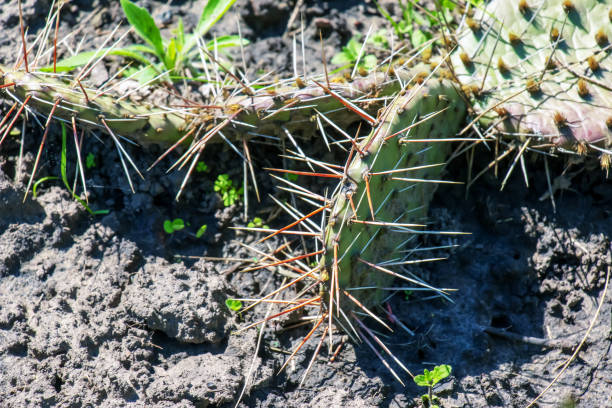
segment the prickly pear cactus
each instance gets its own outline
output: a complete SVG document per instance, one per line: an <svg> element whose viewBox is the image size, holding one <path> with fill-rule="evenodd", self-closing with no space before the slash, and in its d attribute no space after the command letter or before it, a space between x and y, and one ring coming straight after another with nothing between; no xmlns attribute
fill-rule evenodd
<svg viewBox="0 0 612 408"><path fill-rule="evenodd" d="M321 208L310 214L330 213L322 229L324 249L313 253L321 256L317 266L307 272L299 268L300 279L307 277L322 288L320 296L289 302L289 306L271 318L308 306L320 308L317 321L306 341L328 317L331 321L321 336L332 335L332 318L352 325L351 320L359 325L353 332L368 342L360 327L375 341L379 341L352 312L368 312L383 301L385 290L396 277L435 291L424 283L394 272L395 266L413 262L405 257L404 245L417 234L427 233L424 223L428 206L451 150L449 141L463 128L467 111L471 125L484 127L483 140L491 136L490 129L507 138L524 138L525 148L535 135L543 147L573 146L582 153L590 147L607 153L612 140L612 61L610 56L612 33L612 1L494 0L472 13L466 12L457 32L447 33L457 43L448 58L434 55L430 62L450 68L442 77L423 75L425 65L408 70L395 64L366 77L349 79L295 78L253 89L237 82L216 91L216 96L187 110L151 109L80 87L72 81L64 82L44 73L13 71L2 67L1 88L19 105L45 116L130 137L142 143L174 143L192 137L187 155L194 156L192 168L205 145L218 139L218 132L240 139L262 134L293 138L291 134L299 131L304 138L313 137L324 125L330 124L342 133L348 124L365 119L374 129L364 140L352 140L353 145L336 190ZM298 261L313 254L283 260L276 260L257 269ZM14 120L4 130L0 142L7 136ZM299 224L305 217L268 237Z"/></svg>
<svg viewBox="0 0 612 408"><path fill-rule="evenodd" d="M330 294L339 286L340 291L353 288L358 294L359 301L367 308L381 303L384 294L382 290L357 288L382 288L390 286L395 276L373 266L385 262L403 260L406 248L402 244L423 231L429 203L439 180L451 148L450 143L436 142L436 138L444 138L456 133L465 114L465 103L457 93L449 92L450 83L446 80L432 79L424 87L417 86L405 96L397 97L387 110L380 123L362 143L347 166L346 176L333 200L333 204L325 233L326 252L321 262L329 282ZM356 303L346 299L344 305L347 309L356 307ZM436 115L443 115L443 121Z"/></svg>
<svg viewBox="0 0 612 408"><path fill-rule="evenodd" d="M347 114L347 108L337 99L332 96L325 85L300 82L299 87L293 79L277 83L263 91L240 93L220 101L212 100L203 108L194 103L194 108L182 110L159 107L149 103L135 103L111 94L100 93L94 89L88 89L69 80L58 79L55 75L44 72L14 70L0 66L0 87L4 93L10 93L18 103L22 103L46 119L53 113L53 118L68 122L74 117L77 123L88 128L109 131L129 138L143 145L157 144L168 145L180 140L186 135L196 140L203 139L212 144L223 140L212 131L224 121L223 132L233 139L248 137L249 132L284 135L281 125L291 132L302 132L305 137L311 138L313 119L318 111L339 127L345 127L360 119L358 115ZM356 99L371 94L387 96L397 93L400 88L399 81L389 81L386 75L379 72L364 78L357 78L350 82L340 79L334 83L334 91L348 100ZM371 113L382 107L381 102L371 102L365 109ZM408 80L407 73L401 72L401 79Z"/></svg>
<svg viewBox="0 0 612 408"><path fill-rule="evenodd" d="M457 78L466 92L471 96L475 114L485 114L488 123L504 118L503 129L510 134L525 133L537 135L556 145L595 144L609 146L612 141L612 60L609 56L612 37L612 2L592 0L573 1L551 0L535 1L534 0L491 1L485 9L476 11L458 35L458 47L451 57Z"/></svg>

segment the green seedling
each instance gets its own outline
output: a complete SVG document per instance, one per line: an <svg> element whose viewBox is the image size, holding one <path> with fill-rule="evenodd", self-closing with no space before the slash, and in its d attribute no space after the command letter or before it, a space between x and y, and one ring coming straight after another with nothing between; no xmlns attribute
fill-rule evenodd
<svg viewBox="0 0 612 408"><path fill-rule="evenodd" d="M448 22L452 20L452 12L455 7L455 3L451 0L443 0L439 2L439 10L419 11L419 9L415 9L414 3L409 1L406 2L400 1L399 4L402 11L401 18L397 21L393 19L388 12L375 1L376 6L385 19L389 21L395 33L400 39L409 38L411 43L414 48L418 48L432 38L432 32L437 31L443 25L445 20ZM482 0L473 0L473 4L482 3ZM420 27L426 28L424 31Z"/></svg>
<svg viewBox="0 0 612 408"><path fill-rule="evenodd" d="M198 230L196 233L196 238L201 238L203 236L207 229L207 225L205 224L203 224Z"/></svg>
<svg viewBox="0 0 612 408"><path fill-rule="evenodd" d="M185 67L194 68L190 62L199 56L198 51L194 49L198 38L203 36L225 13L233 4L236 0L210 0L204 8L194 33L186 36L182 20L180 20L174 32L174 37L169 40L163 40L159 29L150 14L143 8L138 7L129 0L121 0L121 5L128 20L140 37L149 44L135 47L134 51L141 53L144 58L146 54L156 56L161 63L152 63L146 71L142 74L145 78L152 75L158 75L162 71L169 71L171 76L180 76ZM208 44L206 48L210 50L240 45L241 39L236 36L223 36Z"/></svg>
<svg viewBox="0 0 612 408"><path fill-rule="evenodd" d="M205 173L209 171L209 168L206 163L202 161L198 161L196 167L196 172L201 173Z"/></svg>
<svg viewBox="0 0 612 408"><path fill-rule="evenodd" d="M382 28L377 31L368 39L368 43L373 45L382 49L389 49L389 42L390 34L387 29Z"/></svg>
<svg viewBox="0 0 612 408"><path fill-rule="evenodd" d="M413 7L411 3L404 4L404 2L400 0L399 4L402 11L402 17L399 21L395 21L390 15L378 2L379 1L373 0L377 8L384 18L388 20L394 30L396 35L401 39L412 30L412 22L414 18L414 14L416 14L421 18L418 14L413 11Z"/></svg>
<svg viewBox="0 0 612 408"><path fill-rule="evenodd" d="M438 365L440 366L435 366L433 371L430 371L424 368L424 373L414 377L414 382L419 386L428 387L428 393L423 395L422 398L423 402L430 408L439 408L439 405L435 402L439 399L433 395L433 387L442 380L450 375L452 368L450 365Z"/></svg>
<svg viewBox="0 0 612 408"><path fill-rule="evenodd" d="M242 302L239 300L229 298L227 299L226 299L225 303L228 308L229 309L235 312L237 312L241 310L243 306Z"/></svg>
<svg viewBox="0 0 612 408"><path fill-rule="evenodd" d="M164 39L153 18L146 9L136 5L129 0L119 0L128 21L138 36L144 40L147 45L135 44L121 48L106 48L91 52L80 53L58 62L56 67L57 71L68 71L105 55L116 55L125 57L136 61L145 67L134 67L126 70L126 75L134 74L140 82L147 82L166 73L172 78L182 77L186 67L192 72L200 72L193 66L193 62L199 60L201 56L197 49L198 40L207 33L214 24L223 16L236 0L209 0L204 7L197 25L193 33L185 34L183 23L180 18L173 37L169 39ZM224 35L206 43L205 47L210 51L247 44L249 42L235 35Z"/></svg>
<svg viewBox="0 0 612 408"><path fill-rule="evenodd" d="M86 168L89 169L96 167L96 158L94 154L90 152L86 157Z"/></svg>
<svg viewBox="0 0 612 408"><path fill-rule="evenodd" d="M177 218L173 220L166 219L163 224L164 231L168 234L172 234L185 228L185 224L183 220L181 218Z"/></svg>
<svg viewBox="0 0 612 408"><path fill-rule="evenodd" d="M286 179L292 182L296 182L299 178L300 177L296 174L290 173L285 173L284 175L285 179Z"/></svg>
<svg viewBox="0 0 612 408"><path fill-rule="evenodd" d="M218 192L221 195L224 206L228 207L232 205L241 198L243 192L243 188L241 187L237 189L233 184L233 181L230 179L228 174L219 174L214 184L214 191Z"/></svg>
<svg viewBox="0 0 612 408"><path fill-rule="evenodd" d="M401 39L409 37L412 38L414 32L421 32L421 30L414 28L414 25L428 27L432 26L432 22L433 18L424 17L420 12L415 10L413 3L408 1L404 3L404 2L400 0L399 5L402 11L399 21L394 20L386 10L376 1L374 1L379 11L385 19L387 19L393 28L396 35Z"/></svg>
<svg viewBox="0 0 612 408"><path fill-rule="evenodd" d="M357 67L369 71L375 68L377 63L377 57L371 54L363 55L365 46L359 41L361 36L355 36L350 39L346 46L342 47L342 50L332 58L331 63L342 66L333 72L337 72L346 68L352 68L357 63Z"/></svg>
<svg viewBox="0 0 612 408"><path fill-rule="evenodd" d="M269 229L269 226L264 224L262 219L260 217L256 217L252 220L254 221L249 222L247 225L248 228L260 228Z"/></svg>

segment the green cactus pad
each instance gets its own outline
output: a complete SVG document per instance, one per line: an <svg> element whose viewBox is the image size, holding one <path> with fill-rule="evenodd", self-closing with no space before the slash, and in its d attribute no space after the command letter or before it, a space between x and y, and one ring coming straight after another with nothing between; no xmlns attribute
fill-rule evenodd
<svg viewBox="0 0 612 408"><path fill-rule="evenodd" d="M358 120L359 116L348 114L348 110L339 99L331 95L326 86L313 83L300 87L290 80L252 95L239 93L211 106L188 109L182 111L123 100L117 96L104 94L94 99L95 90L87 90L89 101L80 87L46 73L16 71L0 66L2 73L0 85L13 84L5 89L22 103L29 97L28 107L43 116L48 116L57 100L61 97L53 118L69 122L73 116L79 124L89 128L106 130L100 119L103 119L113 132L130 138L143 145L157 144L168 145L178 141L190 131L200 128L201 132L196 134L202 136L210 129L230 116L236 125L224 127L224 133L235 139L247 136L249 131L262 134L282 135L281 124L291 132L300 132L310 138L316 113L323 114L338 126L345 127ZM365 78L359 78L349 81L337 78L332 91L349 100L375 95L379 97L392 95L400 89L399 82L380 72ZM379 102L373 102L364 107L370 113L376 112L383 105ZM211 138L209 142L220 142L222 138Z"/></svg>
<svg viewBox="0 0 612 408"><path fill-rule="evenodd" d="M105 95L94 98L97 94L90 90L86 97L83 90L76 86L72 86L48 74L26 73L22 71L12 71L0 66L4 73L0 81L0 85L13 84L8 89L18 100L24 102L29 96L28 107L45 116L49 115L55 104L59 99L53 118L70 122L73 115L79 124L91 128L105 130L102 118L110 129L119 135L131 137L145 145L156 143L168 143L176 140L186 132L189 118L173 113L167 113L151 114L159 109L146 104L142 105L133 104L128 101L118 101L118 97Z"/></svg>
<svg viewBox="0 0 612 408"><path fill-rule="evenodd" d="M448 142L409 142L413 140L444 138L455 136L465 114L465 104L447 80L430 79L424 87L417 86L405 96L397 97L388 110L382 121L360 145L361 154L357 152L347 168L347 175L333 200L333 205L325 234L326 254L321 261L327 276L331 279L336 267L338 271L338 284L341 289L364 287L382 288L390 285L395 277L372 268L368 263L375 264L404 258L402 243L425 229L421 227L400 226L396 224L420 224L424 222L429 203L437 185L434 180L439 179L451 148ZM382 302L383 290L358 290L359 301L367 308ZM375 174L384 171L414 168L436 164L440 165L406 171L383 174ZM356 307L351 301L344 300L344 307ZM403 179L424 180L420 182L399 180ZM407 131L401 131L421 122ZM384 141L398 132L402 133Z"/></svg>
<svg viewBox="0 0 612 408"><path fill-rule="evenodd" d="M472 103L476 113L487 113L484 123L497 120L499 114L507 117L504 126L506 131L539 135L557 145L580 143L597 143L607 146L612 142L612 133L608 125L612 116L612 60L609 56L610 45L607 39L612 37L612 23L609 16L612 9L612 2L591 0L575 1L545 0L524 8L524 1L492 1L485 9L476 11L474 19L481 22L479 30L463 29L458 35L458 50L451 57L458 80L467 89L477 90ZM469 56L471 64L463 64L461 54Z"/></svg>

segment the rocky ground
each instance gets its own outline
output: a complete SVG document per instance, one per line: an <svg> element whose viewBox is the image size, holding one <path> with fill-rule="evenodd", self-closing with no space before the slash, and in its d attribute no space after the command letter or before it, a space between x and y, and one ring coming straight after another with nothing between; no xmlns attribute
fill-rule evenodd
<svg viewBox="0 0 612 408"><path fill-rule="evenodd" d="M231 333L236 328L263 315L264 310L241 317L226 309L225 300L234 296L256 296L282 281L270 272L240 273L237 264L211 261L215 257L252 257L241 245L252 243L257 237L228 229L231 225L244 225L242 203L225 208L211 187L217 174L227 173L235 180L242 180L242 162L228 149L215 145L204 155L211 172L196 174L179 204L172 200L182 180L182 173L164 174L170 159L147 174L145 181L134 178L136 194L130 192L115 150L93 138L86 140L83 150L94 153L97 165L86 171L92 209L109 209L108 215L90 216L58 180L40 184L37 198L22 199L42 132L31 121L25 128L23 160L19 161L20 135L14 135L1 146L0 159L0 406L13 407L61 406L66 407L198 407L235 405L254 357L258 332ZM490 171L468 191L458 186L440 188L431 210L432 228L472 232L467 236L433 240L425 244L459 246L436 254L450 258L412 271L438 287L455 288L453 303L398 293L389 305L415 335L398 330L386 339L397 356L415 373L438 364L451 364L452 376L435 389L444 407L524 407L548 384L582 338L595 314L611 261L612 185L596 163L549 159L551 178L556 179L555 212L549 198L542 156L527 163L529 187L525 187L521 170L515 171L504 191L499 191L500 180ZM402 388L366 347L346 344L333 364L322 358L313 367L301 390L297 387L316 344L306 346L284 373L275 375L287 356L281 352L297 347L307 329L282 330L281 325L270 325L255 361L255 370L240 407L419 406L422 389L411 383ZM543 407L612 407L611 289L585 345L563 376L539 402ZM295 2L252 0L238 3L214 30L218 33L236 32L236 20L251 43L245 50L250 76L269 69L292 73L291 36L284 36ZM323 30L327 57L334 55L353 33L385 25L372 2L345 1L303 2L308 71L321 71L318 29ZM123 16L117 1L70 2L62 16L61 35L77 30L70 46L95 47ZM169 3L142 1L169 31L182 16L188 28L196 23L201 2L181 1ZM0 62L11 65L19 47L18 15L13 1L0 5L0 20L7 33L0 45ZM31 34L41 31L50 3L45 0L24 0L24 17ZM39 176L59 174L60 139L54 133L43 156ZM273 226L282 225L282 217L274 220L271 199L257 205L252 196L247 219L260 215ZM505 328L515 334L548 340L546 347L486 334L486 327ZM150 166L160 150L127 146L140 169ZM263 145L254 155L258 169L274 163L277 150ZM179 217L191 225L169 236L163 230L163 221ZM467 178L466 159L458 159L449 167L449 179ZM104 81L118 64L111 62L94 72L94 81ZM267 173L257 172L262 193L276 193ZM491 159L490 151L479 149L474 167L483 168ZM194 233L202 223L209 227L199 240ZM311 154L322 153L321 147L312 146Z"/></svg>

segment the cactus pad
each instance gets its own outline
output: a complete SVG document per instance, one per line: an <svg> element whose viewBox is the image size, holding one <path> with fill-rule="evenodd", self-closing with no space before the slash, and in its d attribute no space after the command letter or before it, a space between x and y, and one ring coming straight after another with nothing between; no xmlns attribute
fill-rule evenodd
<svg viewBox="0 0 612 408"><path fill-rule="evenodd" d="M338 274L338 284L341 289L363 287L383 288L391 285L394 276L371 267L383 262L400 261L404 258L402 243L415 234L422 232L427 213L428 206L451 148L450 143L434 141L438 138L444 138L454 135L461 124L465 111L465 104L457 93L449 93L450 84L447 80L431 79L424 87L417 86L406 95L397 97L389 107L381 122L361 144L359 153L355 153L347 168L346 177L333 200L333 205L325 234L326 254L321 261L327 274L332 282L334 273ZM383 291L373 289L365 290L359 289L359 300L366 308L381 303ZM431 138L434 142L422 142Z"/></svg>
<svg viewBox="0 0 612 408"><path fill-rule="evenodd" d="M489 122L505 116L504 127L508 133L528 133L538 135L557 145L581 143L609 146L612 141L612 133L609 126L612 122L612 60L609 56L610 46L608 39L612 39L612 2L591 0L577 1L545 0L541 2L512 1L493 1L483 10L477 10L472 19L481 22L478 29L465 29L458 34L458 50L452 57L456 75L464 90L471 91L475 113L486 113Z"/></svg>

